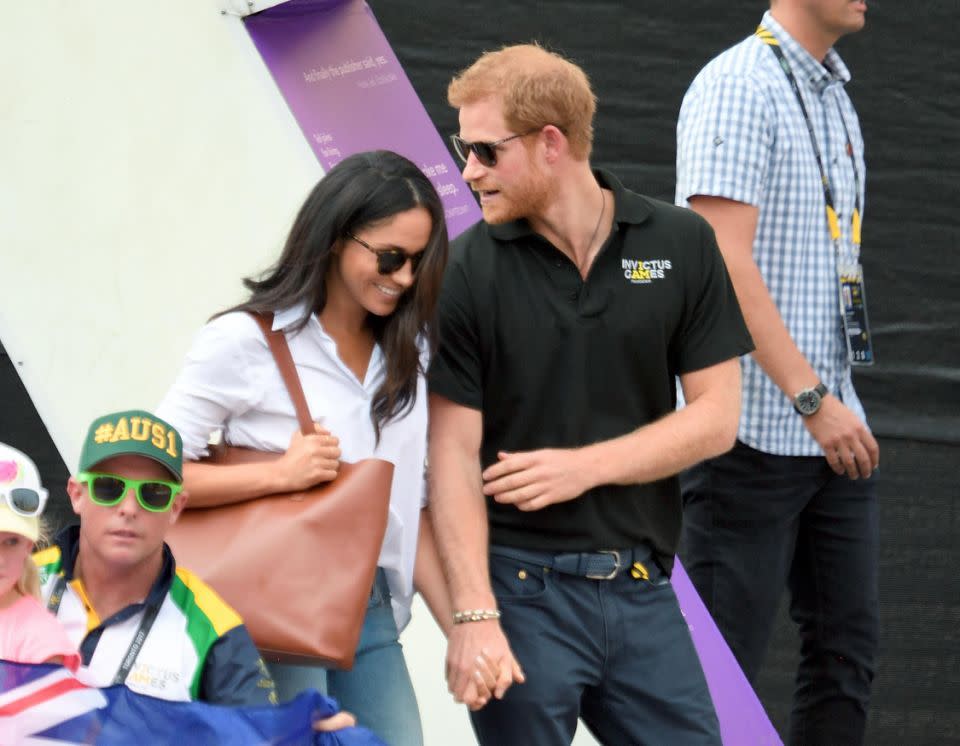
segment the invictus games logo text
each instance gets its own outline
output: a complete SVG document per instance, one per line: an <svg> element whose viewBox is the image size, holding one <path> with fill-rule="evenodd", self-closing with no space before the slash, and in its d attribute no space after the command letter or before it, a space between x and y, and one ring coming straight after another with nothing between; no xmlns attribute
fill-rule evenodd
<svg viewBox="0 0 960 746"><path fill-rule="evenodd" d="M648 284L657 279L664 279L667 271L672 269L671 261L662 259L640 260L622 259L623 276L633 284Z"/></svg>

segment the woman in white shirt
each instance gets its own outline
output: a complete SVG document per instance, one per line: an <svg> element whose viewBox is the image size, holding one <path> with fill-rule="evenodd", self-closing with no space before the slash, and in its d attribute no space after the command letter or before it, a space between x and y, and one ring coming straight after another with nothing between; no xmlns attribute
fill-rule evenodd
<svg viewBox="0 0 960 746"><path fill-rule="evenodd" d="M184 441L185 479L192 507L209 507L306 487L335 478L340 462L378 456L395 464L388 524L354 667L350 672L291 665L271 665L281 698L289 698L310 685L326 691L392 746L420 746L422 736L417 704L397 636L409 619L415 584L443 628L450 626L451 610L433 541L424 487L427 415L424 373L434 342L432 320L449 248L442 204L430 182L411 161L385 150L351 156L336 166L315 186L296 218L280 258L262 277L243 281L250 292L249 300L215 317L197 335L179 377L156 412L179 429ZM274 329L284 329L317 429L316 434L301 436L292 403L261 332L247 312L274 312ZM211 433L220 430L227 444L284 453L270 464L214 465L202 462Z"/></svg>

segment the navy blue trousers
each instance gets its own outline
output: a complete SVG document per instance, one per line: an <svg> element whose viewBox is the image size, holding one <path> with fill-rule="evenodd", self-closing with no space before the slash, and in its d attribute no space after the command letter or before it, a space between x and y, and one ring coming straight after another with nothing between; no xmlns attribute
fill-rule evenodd
<svg viewBox="0 0 960 746"><path fill-rule="evenodd" d="M788 741L793 746L855 746L863 742L878 640L878 563L879 525L875 478L856 480L834 474L823 457L795 457L766 454L738 442L731 452L701 464L681 475L685 509L681 556L684 566L748 678L754 682L762 665L779 602L785 586L790 593L790 614L800 630L800 657Z"/></svg>
<svg viewBox="0 0 960 746"><path fill-rule="evenodd" d="M513 684L502 701L494 700L470 717L479 741L485 746L570 746L580 717L599 742L613 746L688 746L701 745L720 746L719 727L700 663L669 579L649 560L649 580L635 580L627 570L611 580L595 580L546 569L551 554L525 552L527 561L498 555L498 547L492 547L490 563L491 578L507 638L526 675L526 684Z"/></svg>

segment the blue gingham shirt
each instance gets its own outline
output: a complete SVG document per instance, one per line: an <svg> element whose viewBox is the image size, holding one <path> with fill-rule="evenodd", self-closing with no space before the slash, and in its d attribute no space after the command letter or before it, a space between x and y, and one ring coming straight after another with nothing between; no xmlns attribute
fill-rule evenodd
<svg viewBox="0 0 960 746"><path fill-rule="evenodd" d="M676 203L685 206L692 195L718 196L760 207L752 255L795 343L828 388L865 421L864 412L853 387L838 302L837 253L829 233L820 176L802 112L790 84L771 49L753 35L710 61L694 80L684 97L678 123ZM761 24L777 38L801 89L830 181L842 233L842 261L852 260L851 218L855 203L856 184L843 125L849 129L862 190L864 178L863 142L856 113L843 88L851 74L832 48L821 65L766 12ZM743 402L738 439L755 449L774 454L815 456L823 453L792 407L791 399L775 385L750 355L742 358Z"/></svg>

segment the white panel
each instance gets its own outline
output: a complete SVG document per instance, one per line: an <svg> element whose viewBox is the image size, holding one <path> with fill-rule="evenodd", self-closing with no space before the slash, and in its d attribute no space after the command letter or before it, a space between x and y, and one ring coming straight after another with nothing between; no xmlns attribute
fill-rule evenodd
<svg viewBox="0 0 960 746"><path fill-rule="evenodd" d="M175 0L159 5L116 0L88 3L34 0L6 5L0 32L0 67L4 94L0 108L0 267L0 336L68 466L76 463L85 423L110 408L153 407L175 375L193 333L211 313L242 298L241 277L264 268L277 254L298 206L322 172L237 17L222 14L214 2Z"/></svg>

